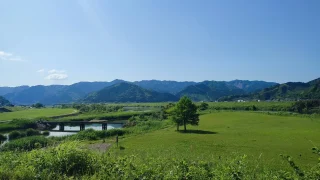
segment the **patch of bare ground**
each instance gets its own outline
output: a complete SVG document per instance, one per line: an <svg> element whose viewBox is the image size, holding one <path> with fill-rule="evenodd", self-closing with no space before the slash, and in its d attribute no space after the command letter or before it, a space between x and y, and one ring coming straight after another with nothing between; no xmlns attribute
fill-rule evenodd
<svg viewBox="0 0 320 180"><path fill-rule="evenodd" d="M102 153L106 152L111 146L111 144L107 143L98 143L94 144L91 144L89 145L89 149L95 150Z"/></svg>

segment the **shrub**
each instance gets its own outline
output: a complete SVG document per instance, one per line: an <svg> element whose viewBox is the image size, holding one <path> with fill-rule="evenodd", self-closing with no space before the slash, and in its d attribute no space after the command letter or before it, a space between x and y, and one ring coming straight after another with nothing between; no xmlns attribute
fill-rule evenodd
<svg viewBox="0 0 320 180"><path fill-rule="evenodd" d="M41 135L40 131L33 129L30 128L26 130L26 136L32 136Z"/></svg>
<svg viewBox="0 0 320 180"><path fill-rule="evenodd" d="M9 133L9 139L12 140L16 139L21 137L21 133L18 131L13 131Z"/></svg>
<svg viewBox="0 0 320 180"><path fill-rule="evenodd" d="M47 136L51 135L50 134L50 132L48 131L44 131L43 130L42 135Z"/></svg>
<svg viewBox="0 0 320 180"><path fill-rule="evenodd" d="M36 148L46 147L48 144L49 140L46 138L42 136L30 136L32 137L27 137L14 140L11 141L7 143L3 146L1 150L6 151L29 151Z"/></svg>

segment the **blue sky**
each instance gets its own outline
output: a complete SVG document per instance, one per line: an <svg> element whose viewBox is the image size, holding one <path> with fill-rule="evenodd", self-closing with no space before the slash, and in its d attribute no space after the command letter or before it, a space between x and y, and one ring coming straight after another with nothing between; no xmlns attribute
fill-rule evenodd
<svg viewBox="0 0 320 180"><path fill-rule="evenodd" d="M0 86L34 85L39 84L70 84L81 81L110 81L114 79L122 79L131 81L146 79L189 81L245 79L249 80L261 80L278 82L299 81L305 82L320 77L320 19L320 0L303 0L240 0L215 0L201 1L189 0L116 0L112 1L96 0L31 0L25 1L19 0L0 0L0 15L1 19L0 34Z"/></svg>

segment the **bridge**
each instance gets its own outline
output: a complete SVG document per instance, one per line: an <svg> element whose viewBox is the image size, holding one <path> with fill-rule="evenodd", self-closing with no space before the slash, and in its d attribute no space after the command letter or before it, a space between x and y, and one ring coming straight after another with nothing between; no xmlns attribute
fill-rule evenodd
<svg viewBox="0 0 320 180"><path fill-rule="evenodd" d="M59 130L51 130L54 131L65 131L64 129L65 125L69 125L78 126L81 128L78 130L82 131L85 130L85 125L88 124L101 124L102 128L102 130L107 130L107 127L108 123L111 124L124 124L124 122L109 122L106 120L93 120L89 121L46 121L41 123L45 124L52 125L54 126L59 125ZM74 132L76 131L71 131Z"/></svg>

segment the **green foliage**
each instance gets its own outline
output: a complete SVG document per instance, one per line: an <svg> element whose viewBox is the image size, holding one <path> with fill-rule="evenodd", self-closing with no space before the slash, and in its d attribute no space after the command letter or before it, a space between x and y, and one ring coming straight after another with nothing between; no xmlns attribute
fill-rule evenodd
<svg viewBox="0 0 320 180"><path fill-rule="evenodd" d="M24 137L24 134L22 134L18 131L13 131L9 133L8 136L10 140L12 140Z"/></svg>
<svg viewBox="0 0 320 180"><path fill-rule="evenodd" d="M0 144L8 139L7 138L5 135L1 134L0 135Z"/></svg>
<svg viewBox="0 0 320 180"><path fill-rule="evenodd" d="M148 115L152 114L152 112L112 112L108 113L89 113L81 114L77 116L73 116L61 118L58 119L61 121L73 121L90 120L95 119L102 120L106 120L104 119L111 120L126 120L133 116L136 116L141 114Z"/></svg>
<svg viewBox="0 0 320 180"><path fill-rule="evenodd" d="M9 112L10 112L12 111L8 108L4 107L0 107L0 113Z"/></svg>
<svg viewBox="0 0 320 180"><path fill-rule="evenodd" d="M41 132L37 130L30 128L25 131L27 137L28 136L34 136L41 135Z"/></svg>
<svg viewBox="0 0 320 180"><path fill-rule="evenodd" d="M80 131L80 132L76 134L66 138L66 139L73 140L97 140L107 138L118 135L121 136L128 134L142 134L150 132L156 130L161 129L172 126L173 125L169 122L171 121L150 120L146 119L142 120L137 117L135 120L135 125L133 126L120 129L112 129L108 130L96 131L92 129L88 129L84 131Z"/></svg>
<svg viewBox="0 0 320 180"><path fill-rule="evenodd" d="M86 113L91 112L98 113L102 113L117 112L122 110L123 108L123 106L116 105L98 104L73 104L72 107L80 111L81 112Z"/></svg>
<svg viewBox="0 0 320 180"><path fill-rule="evenodd" d="M40 103L35 103L37 104L33 104L32 107L40 109L38 108L44 108L45 106L44 105Z"/></svg>
<svg viewBox="0 0 320 180"><path fill-rule="evenodd" d="M207 110L209 108L209 104L204 102L202 102L198 107L199 110L202 111Z"/></svg>
<svg viewBox="0 0 320 180"><path fill-rule="evenodd" d="M5 131L19 129L36 128L37 126L36 122L35 120L27 119L13 119L13 120L8 122L2 123L1 122L0 131L2 131L7 130Z"/></svg>
<svg viewBox="0 0 320 180"><path fill-rule="evenodd" d="M306 113L304 114L308 113L310 114L311 113L319 113L320 115L320 100L308 100L304 101L298 101L293 104L291 110L292 111L300 113Z"/></svg>
<svg viewBox="0 0 320 180"><path fill-rule="evenodd" d="M89 130L82 131L76 134L69 137L68 138L68 139L73 140L96 140L111 137L117 135L121 136L129 132L128 131L127 129L115 129L99 131L96 131L92 129L87 129Z"/></svg>
<svg viewBox="0 0 320 180"><path fill-rule="evenodd" d="M264 170L254 163L255 170L248 167L248 161L245 155L232 158L228 157L218 160L213 161L201 160L177 159L176 158L141 156L137 155L119 156L113 153L106 153L102 154L94 152L78 145L78 141L59 144L57 147L50 147L46 149L36 149L32 151L16 153L12 152L0 152L0 179L93 179L231 179L235 180L246 179L311 179L319 179L319 175L318 168L314 168L306 170L303 176L298 176L294 173L281 168L274 170Z"/></svg>
<svg viewBox="0 0 320 180"><path fill-rule="evenodd" d="M1 149L3 151L29 151L36 148L40 148L45 147L48 145L49 141L48 139L42 136L29 136L31 137L26 137L18 139L12 140L9 136L10 141L4 145ZM10 134L9 135L10 137Z"/></svg>
<svg viewBox="0 0 320 180"><path fill-rule="evenodd" d="M248 102L210 102L208 103L209 105L208 111L224 110L241 111L291 111L292 107L292 106L294 102L263 102L252 101Z"/></svg>
<svg viewBox="0 0 320 180"><path fill-rule="evenodd" d="M31 128L26 129L28 130L23 131L19 131L15 130L10 132L8 135L10 140L12 140L25 137L28 136L37 136L42 135L40 131L38 130L37 130Z"/></svg>
<svg viewBox="0 0 320 180"><path fill-rule="evenodd" d="M186 125L189 124L194 125L198 125L199 123L199 114L197 114L197 106L187 97L185 96L181 98L175 107L175 109L173 113L173 117L172 120L176 123L177 127L177 132L179 129L179 127L182 123L184 126L184 131L186 131Z"/></svg>
<svg viewBox="0 0 320 180"><path fill-rule="evenodd" d="M50 134L50 132L48 131L44 131L43 130L42 135L47 136L51 135Z"/></svg>

